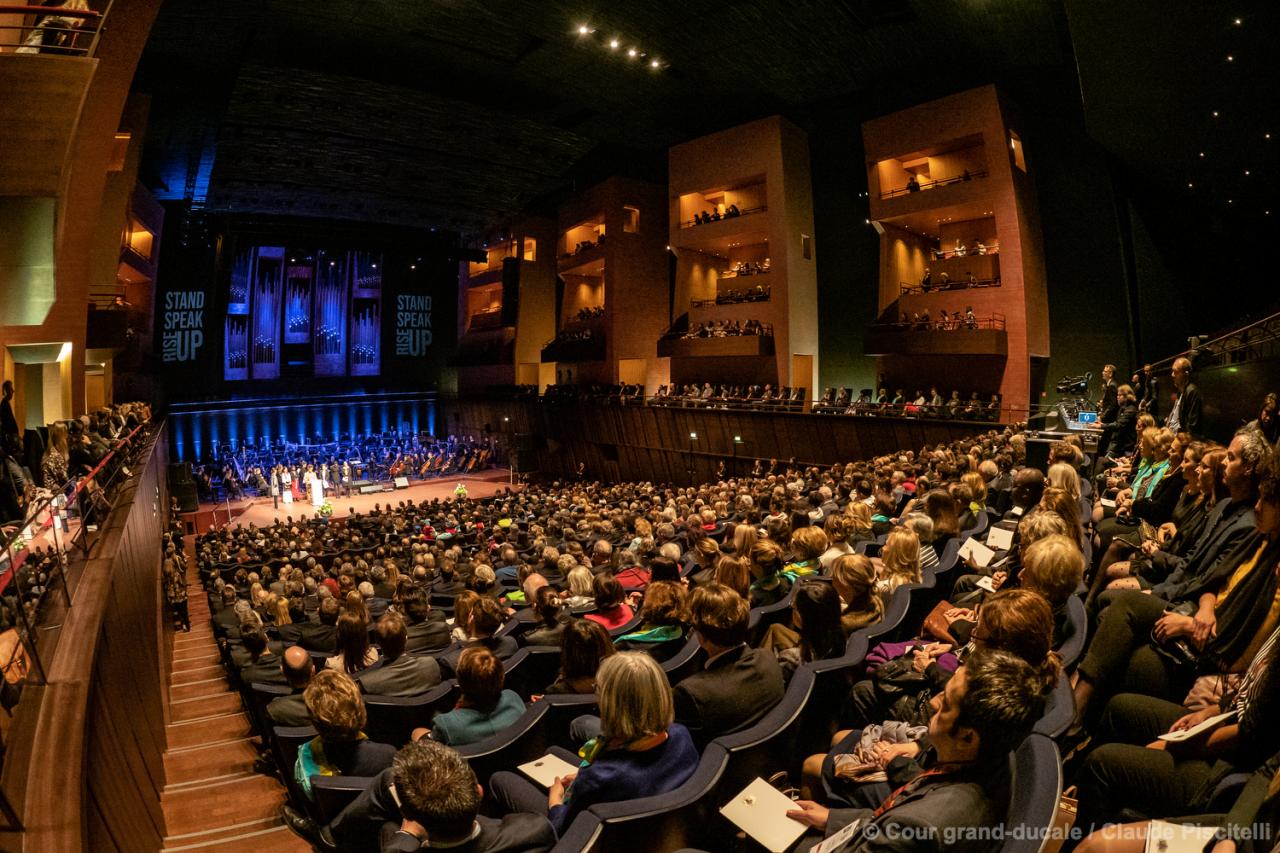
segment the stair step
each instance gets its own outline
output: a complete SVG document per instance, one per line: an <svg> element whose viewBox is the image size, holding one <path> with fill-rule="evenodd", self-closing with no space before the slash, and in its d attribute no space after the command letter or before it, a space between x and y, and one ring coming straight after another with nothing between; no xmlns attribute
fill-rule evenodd
<svg viewBox="0 0 1280 853"><path fill-rule="evenodd" d="M242 853L248 846L256 853L310 853L313 848L283 825L278 823L274 826L262 829L253 829L254 825L261 826L266 824L261 823L229 830L235 834L219 834L212 836L202 836L195 839L187 838L165 838L163 851L195 851L199 853Z"/></svg>
<svg viewBox="0 0 1280 853"><path fill-rule="evenodd" d="M171 703L197 698L214 696L230 692L230 687L225 677L220 672L209 678L188 682L183 684L171 686L169 696Z"/></svg>
<svg viewBox="0 0 1280 853"><path fill-rule="evenodd" d="M252 772L254 762L258 756L258 751L253 741L247 738L226 742L217 742L177 751L169 751L164 755L165 778L167 785L183 785L199 780L211 780L233 773Z"/></svg>
<svg viewBox="0 0 1280 853"><path fill-rule="evenodd" d="M240 695L229 691L209 696L200 696L195 698L174 701L170 702L170 718L172 722L182 722L239 711L241 707Z"/></svg>
<svg viewBox="0 0 1280 853"><path fill-rule="evenodd" d="M200 667L220 663L221 659L216 650L206 649L197 649L193 650L176 650L173 660L173 667L175 671Z"/></svg>
<svg viewBox="0 0 1280 853"><path fill-rule="evenodd" d="M180 671L174 671L171 675L171 686L183 685L216 677L225 679L225 671L219 662L218 664L192 668Z"/></svg>
<svg viewBox="0 0 1280 853"><path fill-rule="evenodd" d="M224 714L206 719L169 724L166 731L168 749L173 750L199 746L215 742L246 738L252 733L248 719L242 712Z"/></svg>
<svg viewBox="0 0 1280 853"><path fill-rule="evenodd" d="M188 650L198 648L206 647L210 649L217 648L213 638L212 631L208 631L201 634L191 634L179 633L175 635L173 646L175 653L180 650Z"/></svg>
<svg viewBox="0 0 1280 853"><path fill-rule="evenodd" d="M286 793L277 779L265 776L255 776L222 784L215 783L205 786L188 788L163 794L161 800L167 830L166 845L173 841L188 843L210 839L191 836L197 833L205 833L251 822L279 818L280 807L286 802Z"/></svg>

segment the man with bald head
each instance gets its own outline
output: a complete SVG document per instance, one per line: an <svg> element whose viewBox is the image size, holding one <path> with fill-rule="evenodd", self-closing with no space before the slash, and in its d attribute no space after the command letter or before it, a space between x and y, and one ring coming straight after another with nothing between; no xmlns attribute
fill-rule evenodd
<svg viewBox="0 0 1280 853"><path fill-rule="evenodd" d="M1032 467L1022 467L1014 476L1010 497L1012 502L1012 507L1003 517L1007 519L1019 519L1039 503L1044 491L1046 483L1044 472Z"/></svg>
<svg viewBox="0 0 1280 853"><path fill-rule="evenodd" d="M1198 388L1191 379L1191 361L1185 357L1178 357L1172 365L1172 379L1178 395L1166 421L1166 426L1175 432L1183 431L1189 433L1193 439L1203 437L1202 426L1202 401Z"/></svg>
<svg viewBox="0 0 1280 853"><path fill-rule="evenodd" d="M267 705L267 714L276 726L307 726L311 723L303 698L303 692L314 674L314 666L309 652L300 646L293 645L286 649L282 657L281 669L288 684L293 691L290 695L277 697Z"/></svg>

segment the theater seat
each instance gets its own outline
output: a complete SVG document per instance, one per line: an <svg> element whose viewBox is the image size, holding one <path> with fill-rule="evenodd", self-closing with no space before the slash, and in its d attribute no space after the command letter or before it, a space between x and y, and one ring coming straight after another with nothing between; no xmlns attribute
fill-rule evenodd
<svg viewBox="0 0 1280 853"><path fill-rule="evenodd" d="M649 853L707 843L709 834L712 839L720 835L714 831L719 825L718 809L721 805L712 795L727 763L727 755L723 748L712 742L705 750L694 774L675 790L656 796L615 803L596 804L575 819L556 851L580 850L606 853ZM572 841L578 846L568 846L565 842ZM585 824L580 831L577 825L581 822Z"/></svg>
<svg viewBox="0 0 1280 853"><path fill-rule="evenodd" d="M408 743L413 729L420 727L429 727L435 714L451 709L457 701L457 681L449 680L418 696L402 697L371 695L364 696L368 719L365 731L370 740L399 747Z"/></svg>
<svg viewBox="0 0 1280 853"><path fill-rule="evenodd" d="M370 785L375 781L376 777L338 776L311 776L311 784L318 823L326 824L333 820L344 808L352 802Z"/></svg>
<svg viewBox="0 0 1280 853"><path fill-rule="evenodd" d="M921 584L904 585L895 590L895 596L905 588L909 596L908 604L898 625L891 633L889 639L900 641L908 640L919 636L924 620L935 605L933 592L936 580L932 574L927 574Z"/></svg>
<svg viewBox="0 0 1280 853"><path fill-rule="evenodd" d="M532 646L522 649L504 663L507 669L506 678L506 687L516 692L527 703L532 696L542 694L547 687L555 681L558 676L561 661L560 648L553 646Z"/></svg>
<svg viewBox="0 0 1280 853"><path fill-rule="evenodd" d="M695 635L690 637L682 650L661 665L667 675L669 682L673 687L686 677L701 669L705 656Z"/></svg>
<svg viewBox="0 0 1280 853"><path fill-rule="evenodd" d="M1074 698L1068 676L1063 673L1048 697L1044 714L1033 728L1033 732L1054 739L1065 733L1072 723L1075 713Z"/></svg>
<svg viewBox="0 0 1280 853"><path fill-rule="evenodd" d="M489 738L457 748L457 752L467 759L478 779L485 786L492 774L500 770L514 770L517 766L545 755L550 744L544 720L550 707L541 701L530 705L516 722Z"/></svg>
<svg viewBox="0 0 1280 853"><path fill-rule="evenodd" d="M1012 775L1010 804L1005 825L1008 830L1025 826L1021 838L1006 839L1001 846L1002 853L1039 853L1054 822L1062 789L1061 767L1057 747L1049 738L1039 734L1032 734L1023 741L1011 758Z"/></svg>
<svg viewBox="0 0 1280 853"><path fill-rule="evenodd" d="M1067 602L1067 619L1062 644L1058 651L1062 659L1064 668L1072 671L1084 652L1088 636L1088 616L1083 599L1078 595L1072 595Z"/></svg>
<svg viewBox="0 0 1280 853"><path fill-rule="evenodd" d="M786 769L793 780L799 780L800 765L806 753L800 745L800 729L804 719L804 712L812 696L816 681L814 670L801 666L794 674L781 701L759 722L745 730L716 738L713 742L726 750L728 760L724 773L716 785L714 796L719 805L727 802L757 777L767 778L779 769ZM831 710L829 706L825 711L829 717Z"/></svg>

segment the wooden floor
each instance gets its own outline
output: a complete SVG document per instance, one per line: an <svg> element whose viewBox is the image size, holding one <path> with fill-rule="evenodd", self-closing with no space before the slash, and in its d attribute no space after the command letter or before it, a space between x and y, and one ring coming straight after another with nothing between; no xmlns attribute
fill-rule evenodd
<svg viewBox="0 0 1280 853"><path fill-rule="evenodd" d="M193 564L188 570L191 633L174 633L172 673L169 688L169 720L165 761L165 787L162 798L166 832L164 851L190 850L205 853L304 853L312 848L289 831L280 819L280 807L285 801L285 790L277 778L255 773L253 767L258 752L238 696L231 691L221 666L211 628L206 597Z"/></svg>

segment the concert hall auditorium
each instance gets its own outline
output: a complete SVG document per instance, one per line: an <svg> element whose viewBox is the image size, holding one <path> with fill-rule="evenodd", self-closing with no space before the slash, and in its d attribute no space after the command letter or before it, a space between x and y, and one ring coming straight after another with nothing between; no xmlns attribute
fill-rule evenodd
<svg viewBox="0 0 1280 853"><path fill-rule="evenodd" d="M0 851L7 853L407 853L1280 853L1280 292L1254 253L1280 244L1280 119L1274 46L1280 7L1274 0L586 0L0 0Z"/></svg>

